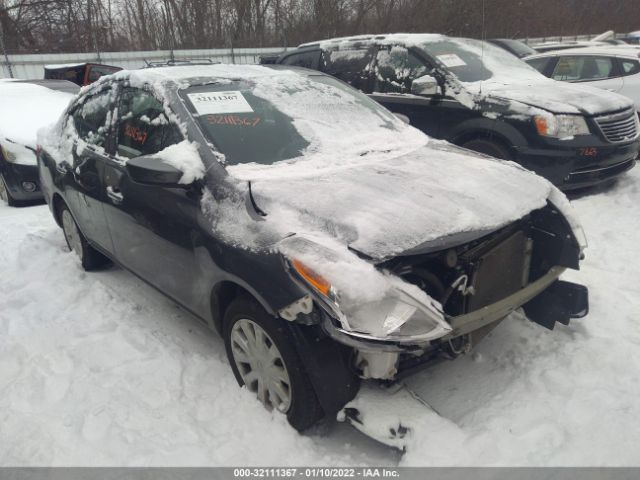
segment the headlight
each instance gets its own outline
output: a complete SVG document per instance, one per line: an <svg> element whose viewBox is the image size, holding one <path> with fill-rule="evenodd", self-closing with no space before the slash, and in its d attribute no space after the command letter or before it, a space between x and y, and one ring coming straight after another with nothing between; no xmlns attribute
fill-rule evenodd
<svg viewBox="0 0 640 480"><path fill-rule="evenodd" d="M441 305L417 287L406 283L399 278L385 274L352 253L341 254L331 251L324 255L316 255L328 249L301 238L286 240L285 256L291 268L320 302L340 323L342 332L349 335L366 339L409 343L422 342L442 337L451 331L451 327L444 318ZM315 248L314 267L309 266L307 253L309 248ZM364 292L370 283L375 294L367 296ZM302 247L298 256L295 251L295 247ZM334 284L337 280L340 284L339 288ZM330 282L329 276L335 280Z"/></svg>
<svg viewBox="0 0 640 480"><path fill-rule="evenodd" d="M451 327L446 321L440 306L437 302L423 302L419 301L403 290L396 288L390 290L388 295L379 301L358 305L352 309L345 307L351 328L355 330L349 333L358 337L377 340L394 341L400 343L408 343L432 340L442 337L451 331Z"/></svg>
<svg viewBox="0 0 640 480"><path fill-rule="evenodd" d="M578 135L586 135L590 134L589 128L583 116L575 115L555 115L550 114L546 115L535 115L534 120L538 135L561 139L569 139Z"/></svg>
<svg viewBox="0 0 640 480"><path fill-rule="evenodd" d="M3 146L0 146L2 153L3 158L7 161L7 162L12 163L16 161L16 155L12 152Z"/></svg>

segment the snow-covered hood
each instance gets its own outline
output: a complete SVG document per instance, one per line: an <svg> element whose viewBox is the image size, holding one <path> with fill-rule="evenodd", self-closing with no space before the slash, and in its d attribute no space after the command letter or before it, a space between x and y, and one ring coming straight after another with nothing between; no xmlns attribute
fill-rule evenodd
<svg viewBox="0 0 640 480"><path fill-rule="evenodd" d="M343 166L293 168L291 165L230 169L234 176L251 181L252 193L257 206L267 213L267 222L287 225L290 231L301 234L309 232L328 234L377 260L413 251L446 247L462 237L467 241L508 224L545 205L553 189L550 183L514 164L479 156L442 142L431 141L428 146L396 156L389 154Z"/></svg>
<svg viewBox="0 0 640 480"><path fill-rule="evenodd" d="M602 89L545 79L536 81L522 80L508 83L494 82L483 82L481 92L486 99L494 98L519 102L526 105L543 109L556 114L580 114L590 116L616 111L632 107L633 103L625 97Z"/></svg>
<svg viewBox="0 0 640 480"><path fill-rule="evenodd" d="M37 131L41 128L53 123L59 118L74 96L72 94L54 90L34 84L1 80L0 85L0 103L5 114L0 116L0 142L15 154L19 163L36 165L36 158L34 153L37 143Z"/></svg>

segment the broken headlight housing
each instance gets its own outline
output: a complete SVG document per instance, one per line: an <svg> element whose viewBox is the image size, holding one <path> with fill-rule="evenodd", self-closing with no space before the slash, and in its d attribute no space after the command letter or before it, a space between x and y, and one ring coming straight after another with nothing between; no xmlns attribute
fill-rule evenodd
<svg viewBox="0 0 640 480"><path fill-rule="evenodd" d="M365 261L350 252L339 254L315 243L299 237L286 238L285 258L290 270L294 275L340 325L337 329L342 333L350 336L368 340L403 343L424 343L441 337L451 332L451 327L445 319L441 305L415 286L406 283L399 278L373 268ZM349 291L349 286L342 282L338 288L325 272L319 274L318 269L311 266L306 254L310 249L314 249L314 266L326 258L327 269L334 277L341 275L341 269L358 268L357 262L363 262L369 274L378 276L378 285L384 284L381 295L374 299L363 299ZM358 278L352 270L346 277Z"/></svg>

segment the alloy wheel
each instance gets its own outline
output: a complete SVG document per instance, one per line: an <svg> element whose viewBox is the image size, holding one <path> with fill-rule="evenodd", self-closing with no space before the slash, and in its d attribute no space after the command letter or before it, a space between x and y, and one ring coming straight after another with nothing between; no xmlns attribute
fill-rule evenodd
<svg viewBox="0 0 640 480"><path fill-rule="evenodd" d="M274 408L286 414L291 405L291 382L281 354L276 345L266 331L255 322L248 319L242 318L234 323L231 333L231 349L234 360L244 383L249 391L255 392L259 400L269 409Z"/></svg>

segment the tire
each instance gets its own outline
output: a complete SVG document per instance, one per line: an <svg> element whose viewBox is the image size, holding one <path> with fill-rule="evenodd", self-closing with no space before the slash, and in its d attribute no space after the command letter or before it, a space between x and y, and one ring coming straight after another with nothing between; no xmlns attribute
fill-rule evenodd
<svg viewBox="0 0 640 480"><path fill-rule="evenodd" d="M286 325L280 320L269 315L254 299L247 295L241 295L230 304L224 316L223 333L227 355L238 384L245 385L249 391L256 392L259 401L269 409L276 409L286 414L289 422L296 430L301 431L313 426L324 415L303 364L300 359ZM263 340L253 342L254 346L270 346L262 351L250 345L252 333L254 338ZM271 385L276 384L275 388L266 388L265 383ZM248 379L253 379L250 383L244 383Z"/></svg>
<svg viewBox="0 0 640 480"><path fill-rule="evenodd" d="M463 147L473 151L491 156L495 158L506 160L511 160L512 156L508 149L501 144L491 140L478 138L479 139L473 139L466 142L461 145Z"/></svg>
<svg viewBox="0 0 640 480"><path fill-rule="evenodd" d="M62 204L59 210L59 216L64 234L65 240L70 251L74 251L78 256L84 270L89 271L98 269L108 264L110 260L91 246L87 241L85 237L80 230L73 216L67 206Z"/></svg>
<svg viewBox="0 0 640 480"><path fill-rule="evenodd" d="M12 197L10 192L6 185L6 182L3 175L0 173L0 200L1 200L7 203L7 205L12 207L17 205L16 200Z"/></svg>

